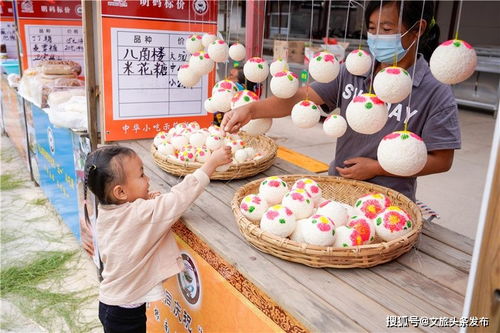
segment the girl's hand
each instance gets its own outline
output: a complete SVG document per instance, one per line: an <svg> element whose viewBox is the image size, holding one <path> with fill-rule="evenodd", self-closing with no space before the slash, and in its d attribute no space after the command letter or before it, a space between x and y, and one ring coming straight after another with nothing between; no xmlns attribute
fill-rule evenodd
<svg viewBox="0 0 500 333"><path fill-rule="evenodd" d="M231 163L232 159L231 147L227 146L223 146L213 152L209 158L202 167L202 170L210 177L217 167L230 163Z"/></svg>
<svg viewBox="0 0 500 333"><path fill-rule="evenodd" d="M336 169L342 177L347 178L358 180L365 180L370 179L376 176L383 174L380 164L375 160L370 158L362 157L357 157L344 161L344 164L349 166L342 168L336 166Z"/></svg>
<svg viewBox="0 0 500 333"><path fill-rule="evenodd" d="M160 195L162 193L158 192L150 192L148 195L149 199L153 199Z"/></svg>
<svg viewBox="0 0 500 333"><path fill-rule="evenodd" d="M91 229L89 225L85 220L86 219L81 219L80 222L80 231L82 246L85 251L89 256L93 256L94 252L93 237Z"/></svg>

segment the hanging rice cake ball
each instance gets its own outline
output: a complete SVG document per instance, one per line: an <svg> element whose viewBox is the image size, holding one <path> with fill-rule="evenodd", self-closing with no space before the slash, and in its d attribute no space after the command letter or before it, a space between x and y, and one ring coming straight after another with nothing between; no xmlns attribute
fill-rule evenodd
<svg viewBox="0 0 500 333"><path fill-rule="evenodd" d="M322 191L318 184L313 180L309 178L302 178L297 180L294 184L291 189L303 189L307 191L307 192L311 197L315 206L317 206L318 205L322 195Z"/></svg>
<svg viewBox="0 0 500 333"><path fill-rule="evenodd" d="M292 211L288 208L282 205L276 205L269 207L263 216L260 222L260 228L265 231L280 237L288 237L294 230L296 226L296 220Z"/></svg>
<svg viewBox="0 0 500 333"><path fill-rule="evenodd" d="M189 142L192 146L196 147L200 147L204 145L207 137L204 133L200 131L196 131L196 132L192 134L189 138Z"/></svg>
<svg viewBox="0 0 500 333"><path fill-rule="evenodd" d="M235 61L241 61L245 59L246 55L246 49L244 45L238 42L235 42L229 49L229 57Z"/></svg>
<svg viewBox="0 0 500 333"><path fill-rule="evenodd" d="M205 110L209 113L214 113L218 111L212 106L211 100L211 96L210 98L207 98L204 102L204 106Z"/></svg>
<svg viewBox="0 0 500 333"><path fill-rule="evenodd" d="M389 206L376 217L375 221L375 230L377 235L381 238L386 241L390 241L400 237L411 231L413 226L411 219L408 214L397 206Z"/></svg>
<svg viewBox="0 0 500 333"><path fill-rule="evenodd" d="M444 42L435 49L430 59L429 63L430 69L434 77L441 82L447 84L456 84L466 80L468 78L474 73L477 63L477 56L475 51L470 44L461 40L449 40Z"/></svg>
<svg viewBox="0 0 500 333"><path fill-rule="evenodd" d="M372 64L372 59L370 54L364 50L358 49L352 51L347 57L345 63L346 68L351 74L356 75L362 75L370 71Z"/></svg>
<svg viewBox="0 0 500 333"><path fill-rule="evenodd" d="M285 195L288 191L288 185L280 178L275 176L271 176L262 181L259 187L259 194L267 201L269 205L274 205L280 203Z"/></svg>
<svg viewBox="0 0 500 333"><path fill-rule="evenodd" d="M348 226L340 226L335 229L336 233L335 239L333 245L335 247L341 248L362 245L362 239L357 230Z"/></svg>
<svg viewBox="0 0 500 333"><path fill-rule="evenodd" d="M377 151L377 159L383 169L392 174L405 177L414 175L423 169L427 161L427 150L424 141L417 135L408 131L398 131L387 135L380 141Z"/></svg>
<svg viewBox="0 0 500 333"><path fill-rule="evenodd" d="M225 79L216 83L212 89L212 95L215 94L218 89L224 89L233 91L234 94L238 93L238 89L236 85L233 81L226 79Z"/></svg>
<svg viewBox="0 0 500 333"><path fill-rule="evenodd" d="M382 211L387 207L391 205L390 199L386 196L380 193L373 194L368 194L363 196L356 200L355 204L355 208L367 217L373 219Z"/></svg>
<svg viewBox="0 0 500 333"><path fill-rule="evenodd" d="M294 230L290 236L289 237L290 239L299 243L305 243L303 232L304 227L308 220L308 218L304 219L296 220L296 226Z"/></svg>
<svg viewBox="0 0 500 333"><path fill-rule="evenodd" d="M299 86L299 82L298 77L295 73L288 71L282 71L284 72L279 72L274 75L271 80L270 85L271 92L277 97L286 99L291 97L295 95Z"/></svg>
<svg viewBox="0 0 500 333"><path fill-rule="evenodd" d="M348 216L347 209L340 203L335 201L329 200L325 200L319 204L316 214L322 215L326 216L332 220L335 224L337 226L345 225L348 220Z"/></svg>
<svg viewBox="0 0 500 333"><path fill-rule="evenodd" d="M309 244L320 246L329 246L333 244L335 239L335 225L333 221L327 217L323 215L316 214L306 220L302 229L303 237L305 242Z"/></svg>
<svg viewBox="0 0 500 333"><path fill-rule="evenodd" d="M214 67L214 62L207 53L203 51L199 51L192 54L192 55L189 59L189 65L192 70L200 76L205 75L212 71Z"/></svg>
<svg viewBox="0 0 500 333"><path fill-rule="evenodd" d="M310 128L316 125L319 121L321 116L320 109L315 103L309 100L303 100L294 105L291 114L291 118L294 125L300 128Z"/></svg>
<svg viewBox="0 0 500 333"><path fill-rule="evenodd" d="M208 47L208 53L211 59L216 62L226 62L228 59L229 51L228 46L224 40L218 39L211 43Z"/></svg>
<svg viewBox="0 0 500 333"><path fill-rule="evenodd" d="M292 211L297 219L301 219L306 218L312 215L314 207L314 203L311 197L307 191L303 189L297 188L287 193L282 200L282 204L292 210Z"/></svg>
<svg viewBox="0 0 500 333"><path fill-rule="evenodd" d="M373 86L375 93L379 99L387 103L399 103L408 97L412 88L412 79L407 71L400 67L392 66L383 69L378 72L374 79Z"/></svg>
<svg viewBox="0 0 500 333"><path fill-rule="evenodd" d="M174 134L171 139L171 143L174 147L176 150L180 150L181 148L189 143L189 141L187 137L181 134Z"/></svg>
<svg viewBox="0 0 500 333"><path fill-rule="evenodd" d="M279 58L270 64L270 73L272 76L276 75L276 73L285 71L285 72L289 70L289 67L287 62L281 58Z"/></svg>
<svg viewBox="0 0 500 333"><path fill-rule="evenodd" d="M188 87L192 87L196 85L200 80L200 74L199 74L192 69L188 64L185 64L181 65L177 74L177 77L179 81L183 86Z"/></svg>
<svg viewBox="0 0 500 333"><path fill-rule="evenodd" d="M347 226L351 227L357 231L356 238L357 236L356 245L364 245L369 244L374 241L375 233L375 227L371 219L363 216L353 216L348 220Z"/></svg>
<svg viewBox="0 0 500 333"><path fill-rule="evenodd" d="M272 118L261 118L257 119L251 120L249 122L242 127L241 126L241 130L247 132L245 133L251 136L257 136L262 135L269 131L271 127L273 122Z"/></svg>
<svg viewBox="0 0 500 333"><path fill-rule="evenodd" d="M263 58L257 57L253 57L248 59L245 64L243 70L245 77L250 81L255 83L259 83L265 81L269 73L269 67L267 62Z"/></svg>
<svg viewBox="0 0 500 333"><path fill-rule="evenodd" d="M173 145L170 142L166 141L162 141L157 147L157 152L165 157L167 157L171 155L175 155L175 149Z"/></svg>
<svg viewBox="0 0 500 333"><path fill-rule="evenodd" d="M205 47L207 47L216 40L217 40L217 36L213 34L207 33L205 33L202 37L202 45Z"/></svg>
<svg viewBox="0 0 500 333"><path fill-rule="evenodd" d="M267 202L262 198L258 195L254 194L249 194L243 198L240 204L240 210L243 215L248 219L256 222L261 220L264 214L267 210L269 208Z"/></svg>
<svg viewBox="0 0 500 333"><path fill-rule="evenodd" d="M322 83L326 83L330 82L335 79L338 75L340 70L340 66L334 55L328 52L320 52L315 54L313 58L309 64L309 72L313 79L317 81Z"/></svg>
<svg viewBox="0 0 500 333"><path fill-rule="evenodd" d="M211 134L207 137L206 142L206 147L213 151L218 149L224 145L224 141L223 139L220 135L216 134Z"/></svg>
<svg viewBox="0 0 500 333"><path fill-rule="evenodd" d="M158 147L159 144L165 141L168 141L168 134L165 132L163 131L159 131L155 136L153 141L154 145L154 146Z"/></svg>
<svg viewBox="0 0 500 333"><path fill-rule="evenodd" d="M189 53L193 53L204 50L203 49L202 38L202 36L195 34L191 34L186 41L186 48Z"/></svg>
<svg viewBox="0 0 500 333"><path fill-rule="evenodd" d="M347 128L347 123L345 119L340 115L334 114L329 116L328 116L323 123L323 130L326 135L333 138L336 138L340 137L344 135Z"/></svg>
<svg viewBox="0 0 500 333"><path fill-rule="evenodd" d="M186 163L193 162L195 161L196 151L195 147L192 147L194 146L188 144L184 146L180 149L177 157L179 161Z"/></svg>
<svg viewBox="0 0 500 333"><path fill-rule="evenodd" d="M222 112L226 112L230 110L231 108L231 101L234 95L234 91L232 90L220 88L220 89L215 90L215 91L211 98L211 106L218 111Z"/></svg>
<svg viewBox="0 0 500 333"><path fill-rule="evenodd" d="M234 154L234 161L236 161L238 163L243 163L247 160L248 156L246 151L244 150L246 149L238 149L240 150L236 150Z"/></svg>
<svg viewBox="0 0 500 333"><path fill-rule="evenodd" d="M387 122L388 114L388 109L384 102L378 98L373 94L364 94L354 97L353 99L348 105L346 111L346 120L350 127L355 131L362 134L373 134L381 130Z"/></svg>
<svg viewBox="0 0 500 333"><path fill-rule="evenodd" d="M233 97L231 103L231 109L233 109L259 100L258 96L253 92L249 90L241 90L236 93Z"/></svg>
<svg viewBox="0 0 500 333"><path fill-rule="evenodd" d="M200 147L197 147L196 149L195 156L195 160L198 162L203 163L207 161L211 154L210 150L204 145Z"/></svg>
<svg viewBox="0 0 500 333"><path fill-rule="evenodd" d="M251 147L247 147L243 149L246 151L247 157L249 159L253 159L256 154L255 149Z"/></svg>

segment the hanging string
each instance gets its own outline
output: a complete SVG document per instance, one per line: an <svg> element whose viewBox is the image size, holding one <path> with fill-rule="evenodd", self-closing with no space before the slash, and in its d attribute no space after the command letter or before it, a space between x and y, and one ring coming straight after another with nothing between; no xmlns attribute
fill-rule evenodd
<svg viewBox="0 0 500 333"><path fill-rule="evenodd" d="M312 45L312 39L313 23L314 5L314 0L311 0L311 13L310 28L310 32L309 45L313 46ZM310 77L309 72L307 76L306 87L306 100L310 99L309 98L309 87Z"/></svg>
<svg viewBox="0 0 500 333"><path fill-rule="evenodd" d="M350 17L349 15L350 13L351 0L349 0L348 4L346 22L344 35L343 42L345 46L346 40L346 38L348 29L348 25ZM342 85L342 73L339 73L339 83L336 102L337 106L339 105L340 94Z"/></svg>
<svg viewBox="0 0 500 333"><path fill-rule="evenodd" d="M417 39L415 52L414 57L415 57L413 65L413 69L411 77L412 81L408 104L406 110L406 115L404 123L404 131L407 131L409 118L411 109L411 103L413 88L413 82L415 75L417 59L418 59L418 51L420 39L422 23L424 12L425 4L425 0L423 0L422 5L421 15L420 17L418 34Z"/></svg>
<svg viewBox="0 0 500 333"><path fill-rule="evenodd" d="M370 77L369 90L369 94L373 93L372 92L373 84L373 80L375 65L376 62L375 59L372 62L372 67ZM382 11L383 1L381 0L380 2L379 13L378 17L376 35L378 36L380 28L381 13Z"/></svg>
<svg viewBox="0 0 500 333"><path fill-rule="evenodd" d="M401 0L400 8L399 12L398 27L398 34L402 35L401 34L402 20L403 14L403 10L404 0ZM395 52L394 57L393 66L396 67L398 62L398 57L397 52Z"/></svg>
<svg viewBox="0 0 500 333"><path fill-rule="evenodd" d="M463 4L463 0L460 0L459 4L459 8L457 22L455 36L454 40L458 39L458 34L460 26L461 14Z"/></svg>
<svg viewBox="0 0 500 333"><path fill-rule="evenodd" d="M365 16L366 0L364 0L363 3L362 10L362 14L361 27L359 41L358 46L358 50L361 50L361 43L363 35L363 31L364 27Z"/></svg>
<svg viewBox="0 0 500 333"><path fill-rule="evenodd" d="M233 5L233 0L231 0L231 6L229 9L228 29L228 31L226 32L227 40L227 44L229 48L230 43L231 25L231 20ZM227 59L225 65L225 79L229 78L228 77L228 69L229 59ZM228 9L227 5L229 0L227 0L226 5L226 13Z"/></svg>
<svg viewBox="0 0 500 333"><path fill-rule="evenodd" d="M327 20L326 35L326 39L328 42L329 38L330 20L331 14L331 0L329 0L328 3Z"/></svg>
<svg viewBox="0 0 500 333"><path fill-rule="evenodd" d="M263 57L264 39L265 27L266 17L267 1L264 1L264 9L262 27L262 44L261 48L260 57L264 58Z"/></svg>
<svg viewBox="0 0 500 333"><path fill-rule="evenodd" d="M291 12L291 0L289 0L288 8L287 23L287 27L286 46L287 44L285 55L285 61L288 62L288 45L290 29L289 25Z"/></svg>

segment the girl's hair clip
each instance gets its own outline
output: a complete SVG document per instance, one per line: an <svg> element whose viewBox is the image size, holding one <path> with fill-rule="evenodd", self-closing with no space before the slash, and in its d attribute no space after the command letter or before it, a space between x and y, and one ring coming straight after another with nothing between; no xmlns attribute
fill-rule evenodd
<svg viewBox="0 0 500 333"><path fill-rule="evenodd" d="M97 168L95 164L92 164L89 169L89 171L93 171L97 169Z"/></svg>

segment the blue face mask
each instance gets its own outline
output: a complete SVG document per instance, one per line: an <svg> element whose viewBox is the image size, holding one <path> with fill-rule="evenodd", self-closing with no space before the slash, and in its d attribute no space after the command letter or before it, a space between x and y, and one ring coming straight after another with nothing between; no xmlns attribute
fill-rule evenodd
<svg viewBox="0 0 500 333"><path fill-rule="evenodd" d="M377 61L384 63L391 63L395 61L399 61L404 58L408 50L415 42L415 41L406 49L404 49L401 43L401 39L407 32L411 30L411 28L403 34L386 34L388 35L381 34L377 35L367 32L367 41L370 51L375 57Z"/></svg>

